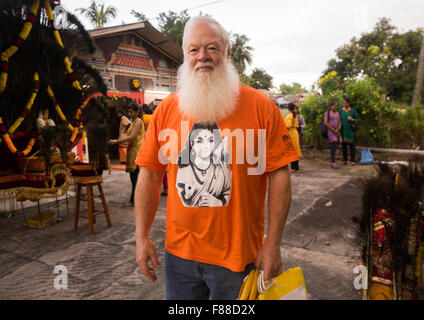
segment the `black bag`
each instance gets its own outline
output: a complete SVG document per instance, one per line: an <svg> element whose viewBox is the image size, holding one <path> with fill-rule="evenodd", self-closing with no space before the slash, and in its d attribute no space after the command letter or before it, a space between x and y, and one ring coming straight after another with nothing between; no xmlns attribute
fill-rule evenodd
<svg viewBox="0 0 424 320"><path fill-rule="evenodd" d="M321 121L319 127L320 127L320 131L322 135L322 136L324 139L328 139L328 129L324 122L325 120L325 116ZM329 120L329 111L327 111L327 117Z"/></svg>
<svg viewBox="0 0 424 320"><path fill-rule="evenodd" d="M359 128L359 123L355 122L357 121L351 120L353 121L349 121L349 123L351 131L356 132ZM352 110L351 110L349 115L352 116Z"/></svg>
<svg viewBox="0 0 424 320"><path fill-rule="evenodd" d="M350 121L350 129L354 132L356 132L359 128L359 124L355 121Z"/></svg>

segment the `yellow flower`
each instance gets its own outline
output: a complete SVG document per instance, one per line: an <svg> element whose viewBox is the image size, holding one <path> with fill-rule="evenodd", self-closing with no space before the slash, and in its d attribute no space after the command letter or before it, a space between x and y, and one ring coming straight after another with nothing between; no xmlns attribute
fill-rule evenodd
<svg viewBox="0 0 424 320"><path fill-rule="evenodd" d="M374 108L376 109L377 107L376 103L373 107Z"/></svg>
<svg viewBox="0 0 424 320"><path fill-rule="evenodd" d="M363 112L362 110L362 114L366 114L366 113L365 109Z"/></svg>
<svg viewBox="0 0 424 320"><path fill-rule="evenodd" d="M338 72L335 71L331 72L332 77L333 76L336 76L338 74L336 73Z"/></svg>
<svg viewBox="0 0 424 320"><path fill-rule="evenodd" d="M371 128L370 133L373 133L375 131L372 129Z"/></svg>
<svg viewBox="0 0 424 320"><path fill-rule="evenodd" d="M356 93L352 92L352 96Z"/></svg>
<svg viewBox="0 0 424 320"><path fill-rule="evenodd" d="M370 53L375 55L379 53L379 51L380 51L378 46L373 45L369 47L368 50Z"/></svg>

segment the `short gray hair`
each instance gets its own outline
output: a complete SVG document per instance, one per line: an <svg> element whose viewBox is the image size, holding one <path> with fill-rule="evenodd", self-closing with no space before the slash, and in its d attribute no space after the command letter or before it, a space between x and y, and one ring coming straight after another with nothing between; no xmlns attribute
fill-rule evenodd
<svg viewBox="0 0 424 320"><path fill-rule="evenodd" d="M183 36L183 38L182 47L184 51L185 45L185 40L187 35L192 28L198 24L205 23L206 23L216 28L221 38L222 43L226 51L227 49L230 44L230 42L228 34L222 26L214 19L208 16L195 16L197 17L193 17L186 23Z"/></svg>

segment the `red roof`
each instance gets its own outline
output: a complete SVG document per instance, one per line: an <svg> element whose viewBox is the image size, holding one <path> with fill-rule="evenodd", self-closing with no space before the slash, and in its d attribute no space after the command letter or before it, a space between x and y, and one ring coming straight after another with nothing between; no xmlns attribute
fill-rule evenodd
<svg viewBox="0 0 424 320"><path fill-rule="evenodd" d="M148 58L132 55L121 53L116 53L116 57L114 61L113 62L114 65L120 65L122 66L134 68L146 70L153 70Z"/></svg>

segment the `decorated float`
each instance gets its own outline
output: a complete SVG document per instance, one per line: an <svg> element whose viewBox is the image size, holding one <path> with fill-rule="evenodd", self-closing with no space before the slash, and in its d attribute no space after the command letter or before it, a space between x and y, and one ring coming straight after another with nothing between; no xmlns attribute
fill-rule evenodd
<svg viewBox="0 0 424 320"><path fill-rule="evenodd" d="M5 0L0 2L0 155L0 201L38 201L45 198L56 198L66 194L75 177L100 175L107 166L106 142L108 138L107 115L105 109L97 100L89 98L99 93L106 94L107 88L98 72L83 61L95 51L92 40L76 17L60 8L60 1L44 0Z"/></svg>
<svg viewBox="0 0 424 320"><path fill-rule="evenodd" d="M361 218L360 225L362 244L362 264L363 280L362 300L407 300L423 298L423 261L424 239L424 161L413 160L405 163L391 164L378 164L375 176L365 181L363 199L363 214Z"/></svg>

